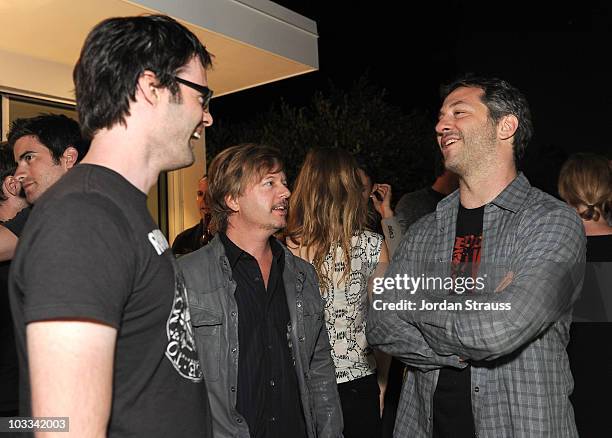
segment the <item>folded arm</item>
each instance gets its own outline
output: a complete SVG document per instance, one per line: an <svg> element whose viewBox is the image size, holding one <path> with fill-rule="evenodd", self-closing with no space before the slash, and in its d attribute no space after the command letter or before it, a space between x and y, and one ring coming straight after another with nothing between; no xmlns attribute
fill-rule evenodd
<svg viewBox="0 0 612 438"><path fill-rule="evenodd" d="M439 354L431 348L417 327L408 318L402 319L401 315L414 313L407 310L399 310L381 309L385 303L397 303L409 296L393 288L379 289L386 278L394 278L397 274L410 272L411 262L408 258L406 249L411 243L411 237L407 236L400 244L388 270L384 275L380 272L378 278L372 281L379 281L377 290L375 284L371 286L374 290L371 298L372 302L368 314L366 333L368 344L374 348L397 358L407 364L424 371L434 370L446 366L463 368L467 365L457 356L453 354Z"/></svg>
<svg viewBox="0 0 612 438"><path fill-rule="evenodd" d="M480 301L492 303L509 303L511 308L507 310L470 310L421 312L418 316L417 326L427 341L438 354L455 354L469 360L493 360L512 352L536 338L561 317L568 314L580 291L584 272L585 240L582 224L572 211L559 208L539 217L523 227L519 232L516 252L508 262L508 271L513 274L503 290L482 295ZM498 285L490 284L488 288L495 290Z"/></svg>

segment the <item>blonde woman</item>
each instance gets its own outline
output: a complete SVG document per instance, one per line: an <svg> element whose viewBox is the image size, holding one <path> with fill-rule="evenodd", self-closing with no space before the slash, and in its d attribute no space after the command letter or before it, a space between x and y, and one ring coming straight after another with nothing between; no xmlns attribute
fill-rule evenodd
<svg viewBox="0 0 612 438"><path fill-rule="evenodd" d="M344 417L344 438L363 437L377 437L380 433L380 395L384 390L386 377L384 371L379 372L377 382L376 361L366 341L365 324L368 305L368 280L373 276L377 266L388 263L387 251L382 235L366 230L367 205L362 194L362 186L355 158L345 151L340 149L313 149L308 153L296 181L293 193L289 201L289 216L285 242L294 254L312 263L318 275L321 292L325 304L325 315L336 371L336 376Z"/></svg>
<svg viewBox="0 0 612 438"><path fill-rule="evenodd" d="M576 424L580 436L612 436L612 427L609 421L609 397L612 392L612 349L610 345L612 333L612 228L605 219L612 208L612 176L609 162L605 157L593 154L580 153L572 156L563 165L559 179L559 193L566 202L575 208L583 222L587 238L586 267L582 292L580 297L574 306L574 321L571 326L568 353L574 381L574 391L570 398L574 406Z"/></svg>

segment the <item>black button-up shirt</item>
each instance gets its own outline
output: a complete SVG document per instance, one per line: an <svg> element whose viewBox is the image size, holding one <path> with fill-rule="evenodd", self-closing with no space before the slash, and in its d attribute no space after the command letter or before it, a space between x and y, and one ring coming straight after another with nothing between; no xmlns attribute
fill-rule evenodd
<svg viewBox="0 0 612 438"><path fill-rule="evenodd" d="M300 399L297 377L288 343L288 330L290 319L282 276L284 265L284 252L280 244L271 236L270 241L273 257L267 288L265 286L260 268L255 258L235 245L223 232L219 234L231 267L233 278L236 283L235 297L238 310L238 334L239 344L237 400L236 409L245 418L252 438L293 437L306 438L306 431Z"/></svg>

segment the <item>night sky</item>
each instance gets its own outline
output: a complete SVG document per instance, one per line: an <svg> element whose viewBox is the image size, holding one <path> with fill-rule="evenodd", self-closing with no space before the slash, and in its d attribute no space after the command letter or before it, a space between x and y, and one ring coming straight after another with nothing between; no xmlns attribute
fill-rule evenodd
<svg viewBox="0 0 612 438"><path fill-rule="evenodd" d="M554 186L554 174L566 154L576 151L600 152L612 156L612 143L609 132L612 127L612 75L607 67L612 56L612 7L606 2L573 2L567 6L542 6L535 0L526 6L516 3L488 2L485 10L470 2L444 1L428 2L431 6L413 6L411 2L333 2L280 0L276 2L316 21L319 34L320 71L215 99L213 103L214 117L227 120L244 120L282 98L292 103L305 106L315 90L325 90L330 80L340 88L347 88L366 71L372 82L387 90L389 102L406 110L421 109L436 117L439 85L463 72L492 74L506 79L525 93L531 105L535 129L535 136L524 165L531 179L541 178L540 186Z"/></svg>

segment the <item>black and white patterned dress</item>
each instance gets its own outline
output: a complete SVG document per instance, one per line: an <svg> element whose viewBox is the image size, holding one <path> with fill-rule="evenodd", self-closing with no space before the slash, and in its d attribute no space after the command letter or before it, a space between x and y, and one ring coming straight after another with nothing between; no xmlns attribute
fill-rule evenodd
<svg viewBox="0 0 612 438"><path fill-rule="evenodd" d="M324 260L324 270L332 281L327 285L321 285L323 298L325 303L325 318L332 349L331 353L335 364L337 383L343 383L375 373L376 367L374 357L366 342L365 327L368 305L367 283L378 263L383 239L382 235L369 231L365 231L351 238L351 269L349 274L342 279L346 266L343 249L339 246L332 248Z"/></svg>

